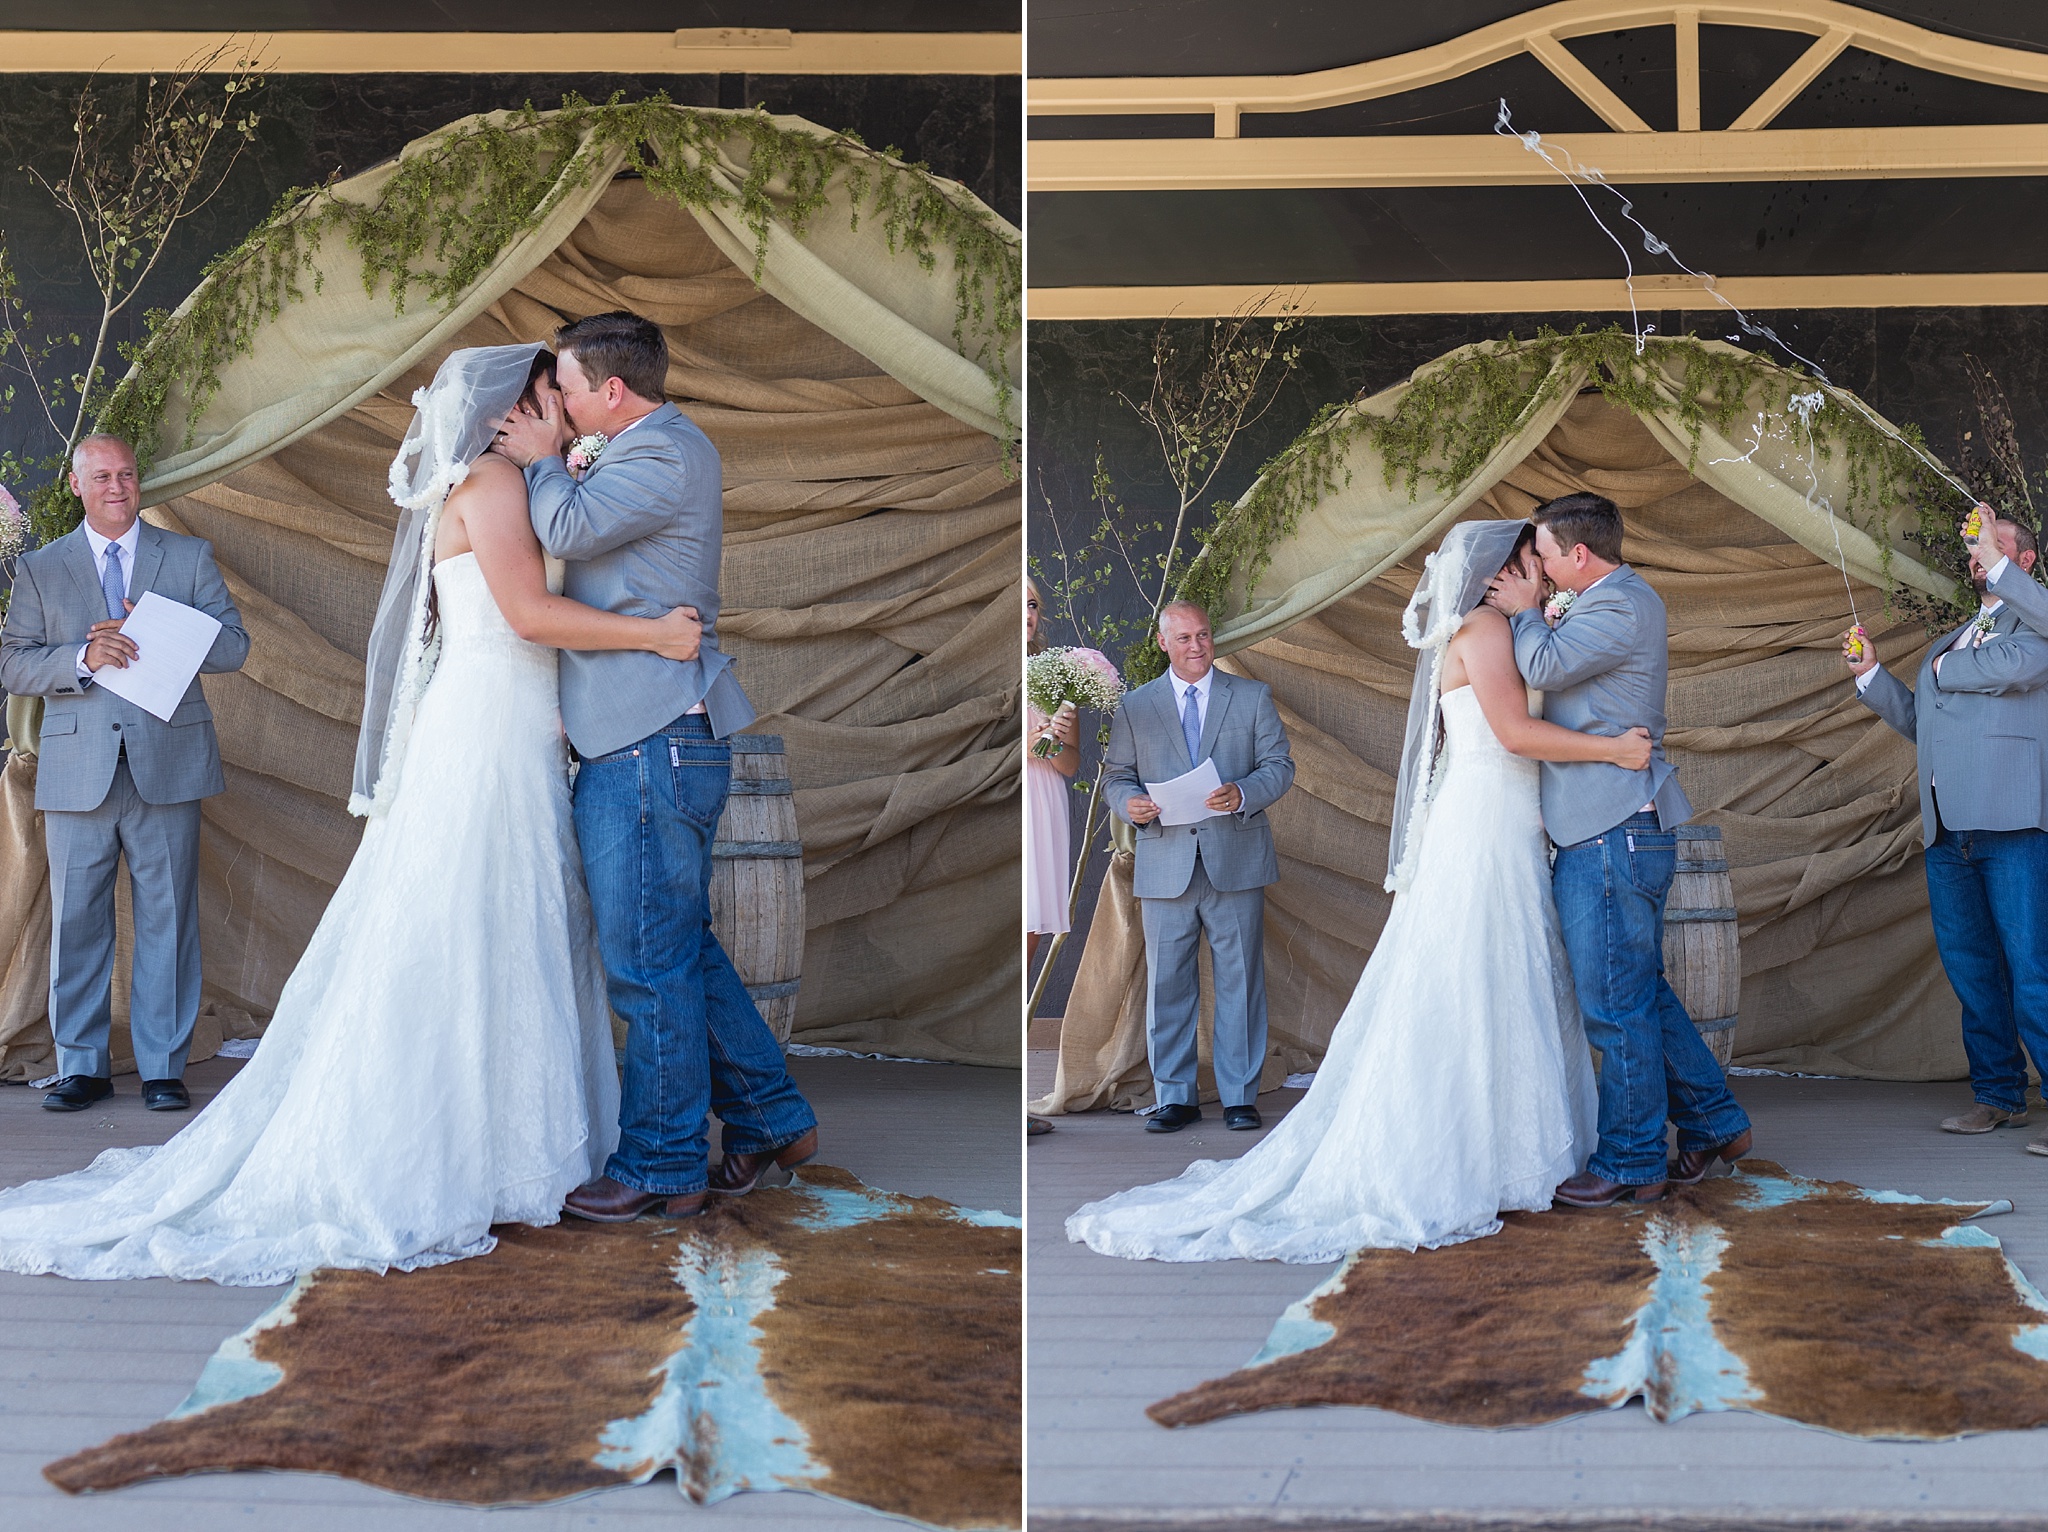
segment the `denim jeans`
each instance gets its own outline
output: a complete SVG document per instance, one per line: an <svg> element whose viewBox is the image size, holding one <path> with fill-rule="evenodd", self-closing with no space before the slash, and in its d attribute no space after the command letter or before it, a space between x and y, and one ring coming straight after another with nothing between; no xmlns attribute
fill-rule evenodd
<svg viewBox="0 0 2048 1532"><path fill-rule="evenodd" d="M1603 1054L1599 1082L1599 1142L1587 1169L1610 1181L1639 1186L1666 1179L1666 1118L1677 1126L1680 1151L1718 1146L1738 1137L1750 1123L1727 1086L1725 1076L1665 979L1661 949L1664 908L1676 867L1675 837L1645 811L1591 840L1559 849L1553 872L1553 888L1588 1039Z"/></svg>
<svg viewBox="0 0 2048 1532"><path fill-rule="evenodd" d="M627 1024L619 1144L604 1170L615 1182L646 1192L680 1196L706 1188L709 1112L720 1116L726 1153L757 1153L787 1144L815 1125L815 1116L787 1072L783 1054L711 928L709 901L713 836L728 795L731 746L713 738L704 715L685 715L632 747L583 761L574 788L574 816L613 1009Z"/></svg>
<svg viewBox="0 0 2048 1532"><path fill-rule="evenodd" d="M1939 824L1937 838L1924 857L1933 928L1942 965L1961 1002L1961 1027L1975 1101L2014 1113L2024 1106L2027 1079L2021 1041L2038 1068L2048 1061L2048 890L2048 834L2035 828L2007 831L1958 830Z"/></svg>

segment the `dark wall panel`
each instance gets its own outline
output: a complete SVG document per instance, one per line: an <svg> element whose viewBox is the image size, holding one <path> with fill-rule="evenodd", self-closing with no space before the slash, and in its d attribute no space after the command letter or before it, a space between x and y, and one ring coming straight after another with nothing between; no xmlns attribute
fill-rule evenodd
<svg viewBox="0 0 2048 1532"><path fill-rule="evenodd" d="M599 101L620 90L631 100L660 90L684 104L758 106L858 133L869 145L890 146L965 184L1011 222L1019 221L1022 201L1021 82L1013 76L712 76L349 74L274 76L254 100L264 119L256 142L216 201L179 230L141 300L118 323L116 339L136 339L145 307L174 307L195 284L207 260L236 244L287 190L357 173L393 155L408 142L469 113L522 106L557 107L571 91ZM70 153L72 110L81 75L7 75L8 107L0 116L0 227L41 331L63 334L97 321L98 300L79 264L75 235L43 193L12 167L27 162L59 174ZM48 452L53 439L18 395L12 411L0 412L0 448Z"/></svg>

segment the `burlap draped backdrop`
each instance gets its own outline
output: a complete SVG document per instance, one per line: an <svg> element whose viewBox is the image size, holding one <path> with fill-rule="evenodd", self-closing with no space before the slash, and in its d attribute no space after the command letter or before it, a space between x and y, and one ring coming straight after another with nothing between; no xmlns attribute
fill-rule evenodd
<svg viewBox="0 0 2048 1532"><path fill-rule="evenodd" d="M547 339L563 319L624 307L659 321L673 350L667 391L717 443L725 471L724 641L761 716L753 730L785 736L805 857L808 930L796 1038L809 1043L978 1064L1015 1064L1019 886L1016 632L1020 501L994 432L1003 429L992 382L952 350L954 283L946 260L928 277L869 221L849 235L840 206L818 212L803 242L777 228L761 287L752 282L752 236L709 214L693 215L607 164L448 312L364 295L352 251L321 252L322 292L287 308L227 372L190 448L162 461L145 490L152 522L211 539L254 642L243 672L207 678L230 789L206 803L201 875L206 997L230 1034L268 1013L351 856L361 827L344 812L362 696L362 658L396 521L385 473L411 413L410 395L455 347ZM0 792L8 898L0 904L0 1078L46 1073L49 898L27 762L18 762ZM345 184L345 194L370 194L387 168Z"/></svg>
<svg viewBox="0 0 2048 1532"><path fill-rule="evenodd" d="M1624 553L1666 600L1670 621L1669 750L1702 822L1724 830L1739 913L1744 968L1736 1059L1755 1066L1898 1080L1962 1077L1957 1004L1940 968L1927 918L1912 747L1856 702L1838 647L1851 610L1822 499L1843 503L1843 453L1821 463L1814 487L1796 440L1722 440L1709 428L1688 474L1689 442L1676 417L1640 419L1572 379L1470 482L1440 495L1386 487L1376 456L1356 450L1349 483L1305 516L1220 642L1227 668L1273 685L1299 768L1294 788L1272 811L1282 878L1268 893L1265 954L1273 1039L1265 1085L1319 1060L1391 906L1383 887L1393 790L1415 657L1399 637L1399 618L1427 554L1456 520L1523 516L1541 500L1587 488L1615 499L1628 525ZM1144 957L1126 854L1117 854L1105 883L1062 1029L1058 1082L1038 1111L1145 1105L1152 1097L1144 1050ZM1923 628L1884 614L1875 543L1844 520L1838 524L1858 611L1893 670L1910 677L1928 641ZM1896 553L1892 573L1900 583L1945 592L1945 579ZM1364 404L1391 410L1407 383ZM1457 962L1456 932L1444 932L1444 962Z"/></svg>

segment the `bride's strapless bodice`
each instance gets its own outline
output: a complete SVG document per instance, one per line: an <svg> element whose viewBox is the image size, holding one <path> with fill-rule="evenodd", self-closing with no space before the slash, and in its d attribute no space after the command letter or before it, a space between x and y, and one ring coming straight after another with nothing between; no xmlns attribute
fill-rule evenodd
<svg viewBox="0 0 2048 1532"><path fill-rule="evenodd" d="M1502 775L1532 792L1540 789L1540 775L1537 763L1511 754L1500 742L1488 722L1473 687L1467 686L1442 694L1441 703L1446 745L1446 775L1479 770Z"/></svg>
<svg viewBox="0 0 2048 1532"><path fill-rule="evenodd" d="M474 552L466 552L435 561L433 571L444 657L468 645L512 646L544 657L552 669L555 650L521 639L498 607ZM556 593L560 590L561 564L548 560L548 587Z"/></svg>

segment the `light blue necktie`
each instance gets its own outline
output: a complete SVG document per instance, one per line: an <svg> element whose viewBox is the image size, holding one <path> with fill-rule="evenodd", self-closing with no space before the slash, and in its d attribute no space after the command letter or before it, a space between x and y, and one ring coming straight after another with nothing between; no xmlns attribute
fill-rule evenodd
<svg viewBox="0 0 2048 1532"><path fill-rule="evenodd" d="M122 620L127 616L124 603L126 584L122 569L122 549L118 543L110 543L105 553L101 582L109 619Z"/></svg>
<svg viewBox="0 0 2048 1532"><path fill-rule="evenodd" d="M1201 733L1201 723L1200 710L1197 699L1197 687L1191 683L1187 688L1181 718L1184 737L1191 764L1199 764L1199 752Z"/></svg>

